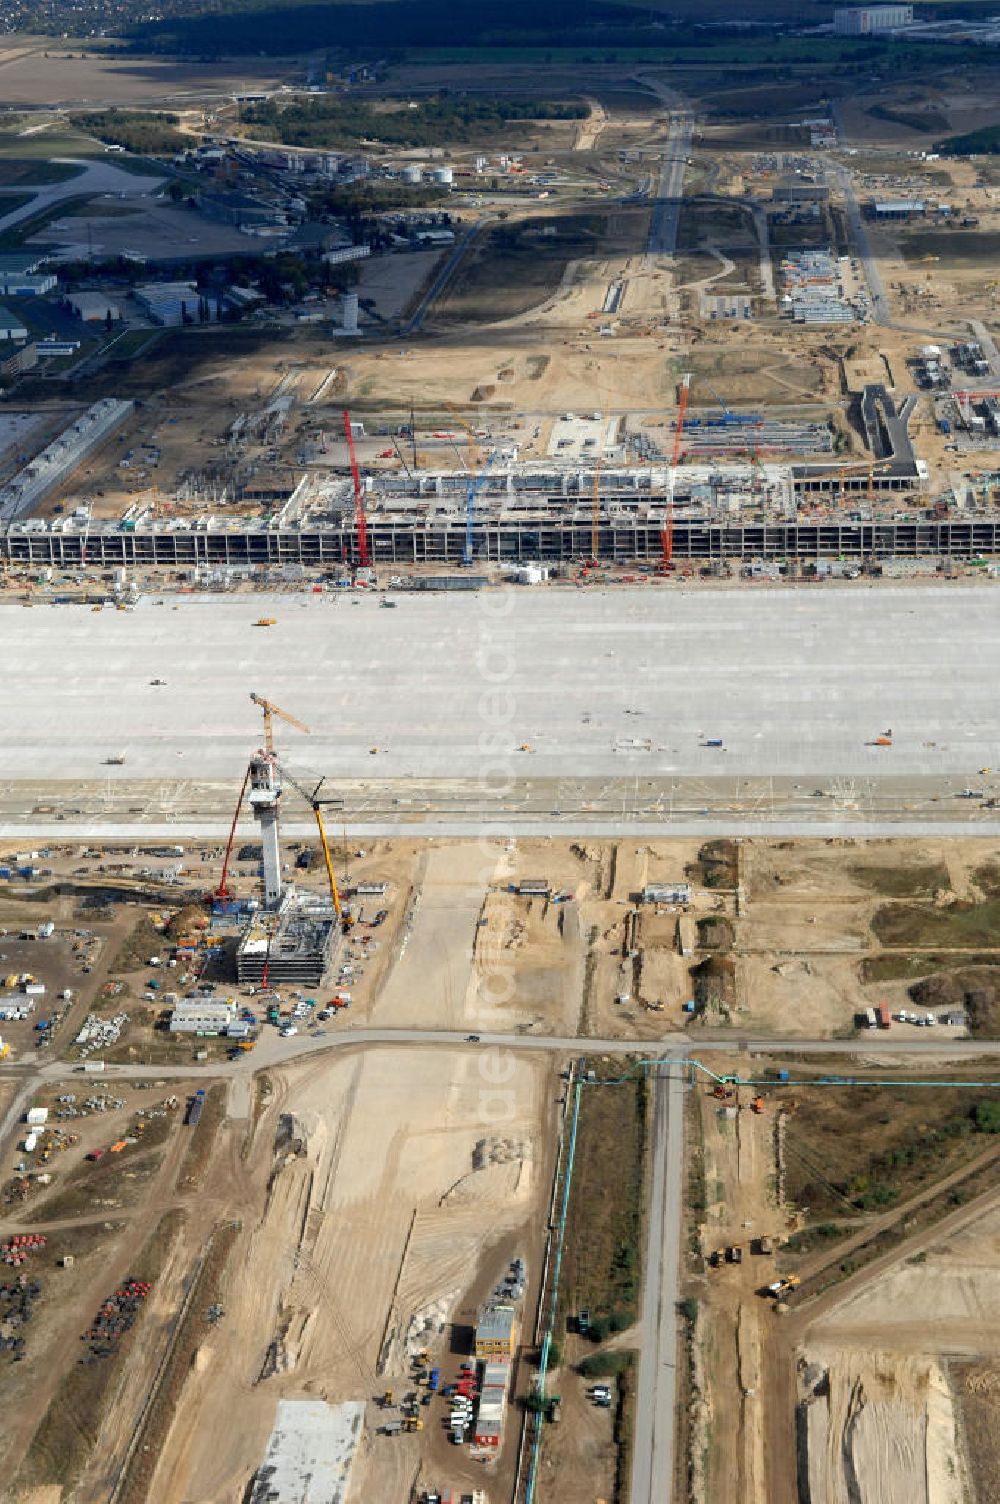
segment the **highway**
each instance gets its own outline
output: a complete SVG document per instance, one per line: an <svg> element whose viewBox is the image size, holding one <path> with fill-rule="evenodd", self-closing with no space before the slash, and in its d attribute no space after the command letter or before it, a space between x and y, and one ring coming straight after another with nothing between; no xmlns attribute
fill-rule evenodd
<svg viewBox="0 0 1000 1504"><path fill-rule="evenodd" d="M687 112L683 96L657 78L637 75L635 81L655 95L670 112L668 140L664 150L660 172L656 185L646 254L648 262L671 257L675 254L687 158L690 154L694 123L693 116ZM653 193L653 183L650 179L649 192Z"/></svg>
<svg viewBox="0 0 1000 1504"><path fill-rule="evenodd" d="M677 113L672 117L669 141L664 154L651 219L647 252L647 257L653 259L671 258L675 254L683 194L684 175L692 141L693 121L690 115Z"/></svg>

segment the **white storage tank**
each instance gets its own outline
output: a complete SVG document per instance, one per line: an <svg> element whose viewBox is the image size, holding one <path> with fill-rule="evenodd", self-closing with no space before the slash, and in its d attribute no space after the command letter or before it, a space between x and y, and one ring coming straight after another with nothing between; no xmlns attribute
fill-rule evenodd
<svg viewBox="0 0 1000 1504"><path fill-rule="evenodd" d="M452 186L454 181L454 170L449 166L443 166L434 168L431 174L432 180L439 185Z"/></svg>
<svg viewBox="0 0 1000 1504"><path fill-rule="evenodd" d="M415 185L422 182L422 171L419 166L409 165L402 169L400 176L403 183L410 185Z"/></svg>

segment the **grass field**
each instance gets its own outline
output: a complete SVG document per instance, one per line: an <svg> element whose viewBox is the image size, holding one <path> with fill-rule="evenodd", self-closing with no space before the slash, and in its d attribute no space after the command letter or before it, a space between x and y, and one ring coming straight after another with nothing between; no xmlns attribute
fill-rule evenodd
<svg viewBox="0 0 1000 1504"><path fill-rule="evenodd" d="M78 176L85 170L82 166L67 162L49 161L42 159L26 159L0 154L0 188L27 186L37 187L60 183Z"/></svg>
<svg viewBox="0 0 1000 1504"><path fill-rule="evenodd" d="M56 131L51 133L43 132L26 136L16 133L0 132L0 159L29 164L39 161L44 164L43 172L50 168L60 172L63 164L49 160L60 157L90 158L104 155L104 146L95 139L78 132ZM39 182L58 182L66 179L61 176L33 179ZM69 168L67 176L75 176L75 169Z"/></svg>
<svg viewBox="0 0 1000 1504"><path fill-rule="evenodd" d="M968 949L1000 945L1000 898L977 904L957 900L943 908L901 903L887 905L877 911L872 920L873 932L882 944L894 946L937 946Z"/></svg>
<svg viewBox="0 0 1000 1504"><path fill-rule="evenodd" d="M724 251L733 246L754 249L758 244L753 218L749 210L736 204L729 205L711 201L686 200L681 207L678 235L678 247L681 251L694 249L705 239Z"/></svg>
<svg viewBox="0 0 1000 1504"><path fill-rule="evenodd" d="M985 269L989 268L991 276L1000 255L1000 231L956 230L950 231L925 231L902 235L899 241L900 250L908 263L919 262L928 256L937 256L942 264L969 267L980 265Z"/></svg>
<svg viewBox="0 0 1000 1504"><path fill-rule="evenodd" d="M901 898L932 897L939 890L950 891L951 881L947 867L943 863L886 865L855 863L848 868L850 879L885 897Z"/></svg>
<svg viewBox="0 0 1000 1504"><path fill-rule="evenodd" d="M568 1316L587 1308L599 1337L605 1323L609 1330L625 1329L637 1318L641 1263L642 1202L645 1173L647 1088L644 1080L631 1080L620 1085L588 1086L583 1089L560 1290L560 1331Z"/></svg>
<svg viewBox="0 0 1000 1504"><path fill-rule="evenodd" d="M809 1221L826 1223L867 1211L886 1210L989 1146L989 1138L974 1132L971 1114L977 1102L996 1099L995 1091L951 1086L931 1091L902 1087L856 1087L794 1088L795 1109L788 1116L785 1133L785 1183L787 1200L805 1211Z"/></svg>
<svg viewBox="0 0 1000 1504"><path fill-rule="evenodd" d="M586 214L554 217L557 234L549 239L529 233L540 222L509 222L486 233L463 263L437 309L446 318L458 318L465 322L490 322L519 315L540 304L557 289L570 260L601 257L619 251L625 254L644 238L649 211L639 209L614 215Z"/></svg>

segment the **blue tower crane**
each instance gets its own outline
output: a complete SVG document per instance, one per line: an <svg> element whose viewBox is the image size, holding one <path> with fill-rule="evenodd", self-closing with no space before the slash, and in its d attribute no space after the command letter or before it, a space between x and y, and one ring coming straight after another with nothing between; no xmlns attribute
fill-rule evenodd
<svg viewBox="0 0 1000 1504"><path fill-rule="evenodd" d="M488 455L485 462L477 475L469 475L467 485L466 527L462 564L469 567L473 561L474 527L476 503L477 498L488 473L497 455L497 450L493 449Z"/></svg>

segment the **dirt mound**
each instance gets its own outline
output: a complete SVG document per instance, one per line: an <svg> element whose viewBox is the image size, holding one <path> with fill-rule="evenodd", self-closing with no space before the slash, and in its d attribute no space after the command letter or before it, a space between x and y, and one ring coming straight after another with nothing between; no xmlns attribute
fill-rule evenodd
<svg viewBox="0 0 1000 1504"><path fill-rule="evenodd" d="M195 931L203 930L207 927L208 921L204 912L198 905L187 905L177 911L168 922L165 932L170 939L177 940Z"/></svg>
<svg viewBox="0 0 1000 1504"><path fill-rule="evenodd" d="M994 1036L1000 1028L1000 968L986 967L974 967L952 972L937 973L913 984L908 990L910 998L921 1007L932 1008L964 1007L968 1011L970 1031L977 1034Z"/></svg>

